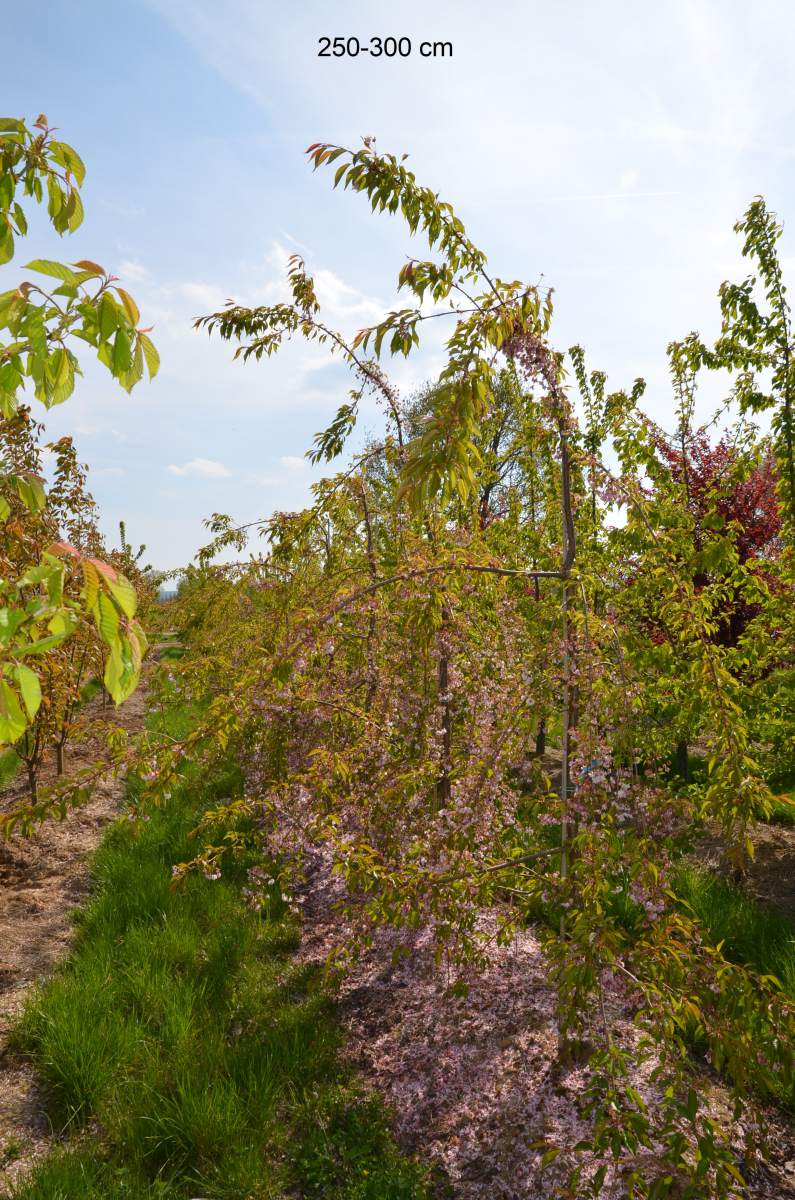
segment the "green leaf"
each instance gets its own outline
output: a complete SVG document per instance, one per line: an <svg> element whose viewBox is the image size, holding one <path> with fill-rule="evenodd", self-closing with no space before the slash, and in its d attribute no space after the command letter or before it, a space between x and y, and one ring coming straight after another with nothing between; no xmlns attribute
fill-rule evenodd
<svg viewBox="0 0 795 1200"><path fill-rule="evenodd" d="M43 483L40 479L29 472L28 474L13 477L14 484L19 498L28 510L35 513L43 510L46 505L46 494Z"/></svg>
<svg viewBox="0 0 795 1200"><path fill-rule="evenodd" d="M139 341L136 341L135 350L130 369L120 376L120 383L127 392L131 392L134 386L140 381L143 376L143 355L141 346Z"/></svg>
<svg viewBox="0 0 795 1200"><path fill-rule="evenodd" d="M37 676L30 668L21 664L13 666L11 673L17 684L29 717L32 721L40 707L42 696L40 684Z"/></svg>
<svg viewBox="0 0 795 1200"><path fill-rule="evenodd" d="M142 333L138 335L139 342L142 348L146 364L150 379L154 378L158 372L160 364L160 358L157 350L148 335Z"/></svg>
<svg viewBox="0 0 795 1200"><path fill-rule="evenodd" d="M17 630L27 619L27 615L24 609L4 607L0 609L0 642L8 643Z"/></svg>
<svg viewBox="0 0 795 1200"><path fill-rule="evenodd" d="M5 220L0 220L0 265L7 263L13 258L14 250L14 241L13 234L10 227Z"/></svg>
<svg viewBox="0 0 795 1200"><path fill-rule="evenodd" d="M3 175L0 179L0 209L5 212L9 210L13 201L14 191L14 181L13 176L10 172Z"/></svg>
<svg viewBox="0 0 795 1200"><path fill-rule="evenodd" d="M17 587L24 587L33 584L39 584L48 580L54 569L59 565L56 559L52 561L43 561L31 567L17 580Z"/></svg>
<svg viewBox="0 0 795 1200"><path fill-rule="evenodd" d="M50 358L49 368L52 379L52 389L50 397L50 405L53 406L64 402L72 393L74 389L74 367L72 357L68 351L58 348Z"/></svg>
<svg viewBox="0 0 795 1200"><path fill-rule="evenodd" d="M48 628L53 636L57 637L61 641L65 640L76 628L79 622L76 614L69 609L62 609L54 614L48 623Z"/></svg>
<svg viewBox="0 0 795 1200"><path fill-rule="evenodd" d="M113 648L107 660L103 677L105 688L117 704L122 693L122 681L124 670L120 655Z"/></svg>
<svg viewBox="0 0 795 1200"><path fill-rule="evenodd" d="M73 286L77 285L78 280L71 268L65 265L51 260L36 259L26 264L26 269L34 270L41 274L47 275L61 280Z"/></svg>
<svg viewBox="0 0 795 1200"><path fill-rule="evenodd" d="M43 309L39 307L31 307L22 323L22 329L30 342L34 353L44 360L48 350L47 341L47 334Z"/></svg>
<svg viewBox="0 0 795 1200"><path fill-rule="evenodd" d="M131 626L131 634L137 642L139 664L148 650L149 644L143 628L138 622L134 622Z"/></svg>
<svg viewBox="0 0 795 1200"><path fill-rule="evenodd" d="M30 643L15 651L18 657L24 657L41 654L61 644L65 639L66 634L56 634Z"/></svg>
<svg viewBox="0 0 795 1200"><path fill-rule="evenodd" d="M78 185L82 187L85 177L85 166L81 158L71 146L63 142L54 140L49 143L51 157L73 175Z"/></svg>
<svg viewBox="0 0 795 1200"><path fill-rule="evenodd" d="M27 727L28 723L15 691L5 679L0 679L0 744L13 745L22 735Z"/></svg>
<svg viewBox="0 0 795 1200"><path fill-rule="evenodd" d="M74 232L82 223L84 216L84 211L82 201L79 194L76 190L72 190L70 197L70 204L68 220L68 228L70 232Z"/></svg>
<svg viewBox="0 0 795 1200"><path fill-rule="evenodd" d="M597 1170L592 1181L592 1186L594 1190L594 1194L598 1194L601 1189L607 1174L607 1167L604 1163Z"/></svg>
<svg viewBox="0 0 795 1200"><path fill-rule="evenodd" d="M61 604L63 597L63 591L66 572L65 564L61 561L53 558L51 570L45 580L50 604L57 606ZM49 623L51 633L68 632L72 631L65 613L60 614L56 613ZM48 560L52 556L45 556ZM70 618L74 615L69 613Z"/></svg>
<svg viewBox="0 0 795 1200"><path fill-rule="evenodd" d="M63 219L59 219L64 202L64 195L55 177L49 174L46 179L48 196L48 213L57 231L61 233L64 232L65 226Z"/></svg>
<svg viewBox="0 0 795 1200"><path fill-rule="evenodd" d="M112 363L112 371L115 376L121 375L129 370L132 362L130 338L126 330L120 326L117 330L113 346Z"/></svg>
<svg viewBox="0 0 795 1200"><path fill-rule="evenodd" d="M128 639L122 634L111 649L106 666L104 677L105 686L114 700L118 704L124 701L135 689L139 676L139 670L135 660L135 655Z"/></svg>
<svg viewBox="0 0 795 1200"><path fill-rule="evenodd" d="M63 385L68 377L70 364L69 356L66 350L61 347L57 347L53 352L50 358L50 369L54 383L57 387Z"/></svg>
<svg viewBox="0 0 795 1200"><path fill-rule="evenodd" d="M117 285L115 289L121 300L131 326L136 327L140 320L140 313L137 304L129 293L124 289Z"/></svg>
<svg viewBox="0 0 795 1200"><path fill-rule="evenodd" d="M103 341L107 341L118 327L120 315L119 308L111 296L106 292L99 301L97 312L100 334Z"/></svg>
<svg viewBox="0 0 795 1200"><path fill-rule="evenodd" d="M98 630L104 642L112 648L119 637L120 621L118 611L112 600L101 591L97 599L96 614L96 622Z"/></svg>
<svg viewBox="0 0 795 1200"><path fill-rule="evenodd" d="M121 609L125 616L131 619L135 614L137 603L136 593L129 581L122 575L118 575L115 582L108 581L107 585L113 598Z"/></svg>

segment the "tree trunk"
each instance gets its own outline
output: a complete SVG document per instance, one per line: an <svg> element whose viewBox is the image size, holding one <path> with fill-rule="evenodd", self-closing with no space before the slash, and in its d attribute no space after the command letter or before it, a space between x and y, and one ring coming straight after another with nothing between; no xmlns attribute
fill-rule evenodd
<svg viewBox="0 0 795 1200"><path fill-rule="evenodd" d="M576 557L576 546L571 484L570 462L565 415L562 397L558 396L558 427L560 440L562 541L561 574L563 578L561 605L563 647L562 752L560 794L563 813L560 828L561 851L560 868L561 882L569 875L569 768L572 733L577 721L577 707L576 685L572 686L572 626L570 610L574 599L570 573ZM560 937L566 936L565 910L560 917Z"/></svg>
<svg viewBox="0 0 795 1200"><path fill-rule="evenodd" d="M57 773L59 776L64 774L64 759L65 747L63 742L58 742L55 747L56 755L56 765Z"/></svg>
<svg viewBox="0 0 795 1200"><path fill-rule="evenodd" d="M562 731L560 795L563 811L560 829L561 852L560 869L560 879L565 880L569 875L569 822L568 818L569 798L569 765L572 727L570 639L571 635L571 626L569 610L569 581L567 577L563 582L562 594L563 642L563 680ZM561 913L559 931L562 939L566 935L566 920L565 911Z"/></svg>
<svg viewBox="0 0 795 1200"><path fill-rule="evenodd" d="M543 756L546 750L546 718L542 717L538 723L535 741L535 756L539 758Z"/></svg>
<svg viewBox="0 0 795 1200"><path fill-rule="evenodd" d="M375 646L377 630L376 612L372 609L369 616L366 649L366 661L367 683L365 705L366 712L370 712L377 690L377 678L375 654ZM361 481L361 494L366 533L366 545L369 575L373 583L377 582L378 574L374 537L368 504L364 477Z"/></svg>
<svg viewBox="0 0 795 1200"><path fill-rule="evenodd" d="M686 740L681 740L677 742L675 753L675 772L684 782L689 783L691 780L688 749L689 750L688 744Z"/></svg>
<svg viewBox="0 0 795 1200"><path fill-rule="evenodd" d="M29 790L31 801L35 804L38 800L37 770L30 762L27 766L27 771Z"/></svg>
<svg viewBox="0 0 795 1200"><path fill-rule="evenodd" d="M436 787L436 797L438 809L444 807L449 800L451 788L450 779L451 750L452 740L449 686L449 660L446 639L450 614L446 604L443 606L441 636L442 643L438 665L438 689L439 701L442 707L442 731L443 735L441 769L440 775Z"/></svg>

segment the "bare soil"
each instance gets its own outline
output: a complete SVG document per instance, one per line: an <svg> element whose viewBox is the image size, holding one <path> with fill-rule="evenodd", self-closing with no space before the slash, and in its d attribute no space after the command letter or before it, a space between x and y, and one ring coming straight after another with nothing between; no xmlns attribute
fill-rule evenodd
<svg viewBox="0 0 795 1200"><path fill-rule="evenodd" d="M109 775L96 786L85 806L71 811L63 821L49 820L33 836L0 843L0 1194L49 1149L55 1137L44 1114L41 1093L31 1066L15 1057L7 1045L8 1034L33 984L47 977L68 950L72 935L74 909L84 901L88 890L87 859L98 843L105 826L116 817L124 789L124 780ZM147 691L143 685L121 708L103 708L99 696L86 707L87 718L112 721L132 734L143 728ZM99 758L98 742L87 740L67 748L66 774L88 766ZM0 795L0 811L16 807L26 797L26 778L23 770ZM45 764L39 783L42 789L55 778L54 758Z"/></svg>
<svg viewBox="0 0 795 1200"><path fill-rule="evenodd" d="M795 922L795 826L765 824L760 822L751 831L755 858L748 865L741 884L742 891L762 905L779 913ZM733 880L733 874L727 862L725 837L716 827L700 836L694 857L700 865L729 880Z"/></svg>
<svg viewBox="0 0 795 1200"><path fill-rule="evenodd" d="M749 869L745 886L747 891L761 902L795 921L795 827L782 825L761 823L753 830L752 837L755 849L755 858Z"/></svg>

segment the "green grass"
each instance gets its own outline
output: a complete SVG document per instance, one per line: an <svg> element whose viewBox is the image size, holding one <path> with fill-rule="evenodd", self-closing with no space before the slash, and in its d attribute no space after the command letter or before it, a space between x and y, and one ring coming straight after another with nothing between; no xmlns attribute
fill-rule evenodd
<svg viewBox="0 0 795 1200"><path fill-rule="evenodd" d="M271 913L257 915L243 904L233 877L212 882L195 875L172 891L171 864L192 855L187 835L199 810L213 797L228 796L237 783L235 770L209 787L193 786L146 822L120 821L108 831L93 861L94 897L80 914L75 948L61 971L29 1003L15 1034L15 1046L33 1061L46 1087L49 1116L56 1130L74 1135L10 1195L16 1200L94 1200L110 1196L152 1200L275 1200L295 1196L342 1200L419 1200L429 1195L423 1171L398 1153L379 1102L364 1093L340 1065L333 1003L314 972L293 961L299 933L273 902ZM185 713L167 716L172 728L185 724Z"/></svg>
<svg viewBox="0 0 795 1200"><path fill-rule="evenodd" d="M729 882L698 866L682 863L677 870L673 888L702 926L707 939L714 945L721 945L722 955L731 962L751 967L761 974L775 976L787 997L795 1001L795 924L785 916L764 906ZM773 1077L761 1089L762 1096L776 1101L791 1112L795 1112L795 1086ZM703 1036L693 1032L691 1049L702 1053L706 1047ZM762 1023L766 1021L764 1009L760 1009L755 1019Z"/></svg>
<svg viewBox="0 0 795 1200"><path fill-rule="evenodd" d="M159 653L159 657L161 661L175 661L181 659L186 653L185 648L180 645L169 645Z"/></svg>
<svg viewBox="0 0 795 1200"><path fill-rule="evenodd" d="M683 865L678 868L673 889L688 904L714 944L723 943L723 953L728 960L752 966L760 973L775 975L789 996L795 999L795 925L786 917L765 907L730 883L701 868L691 865Z"/></svg>

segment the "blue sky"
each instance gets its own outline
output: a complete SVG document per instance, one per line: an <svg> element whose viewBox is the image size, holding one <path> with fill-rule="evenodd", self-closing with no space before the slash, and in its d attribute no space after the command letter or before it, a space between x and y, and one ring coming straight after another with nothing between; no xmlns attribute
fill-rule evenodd
<svg viewBox="0 0 795 1200"><path fill-rule="evenodd" d="M692 329L716 332L718 284L744 271L732 225L754 194L762 193L783 218L795 220L795 151L790 51L795 35L795 6L770 0L662 0L658 4L580 0L541 5L534 0L390 5L358 2L278 4L265 0L45 1L34 9L16 5L5 13L1 115L48 116L87 161L86 223L68 242L58 242L39 219L17 264L0 269L1 290L29 257L93 258L118 274L136 297L162 355L161 375L126 397L98 367L88 368L73 400L47 417L48 433L74 435L110 534L123 516L131 539L148 543L150 560L164 569L186 562L205 538L201 518L220 510L245 521L305 503L313 473L301 456L348 391L345 368L300 344L268 363L233 364L229 347L193 332L190 319L221 305L227 297L254 304L287 297L281 280L287 255L301 249L315 275L329 318L347 333L372 322L394 301L394 281L407 253L418 252L396 220L372 216L360 197L330 192L330 177L307 170L302 153L311 141L357 144L361 135L376 135L380 148L409 153L414 172L453 203L499 276L543 281L556 287L555 343L563 349L577 341L617 387L642 374L648 379L647 408L661 421L672 413L664 346ZM453 41L453 59L320 59L318 37L378 34ZM440 367L438 339L415 361L394 363L395 381L407 391ZM795 239L785 229L784 256L795 267Z"/></svg>

